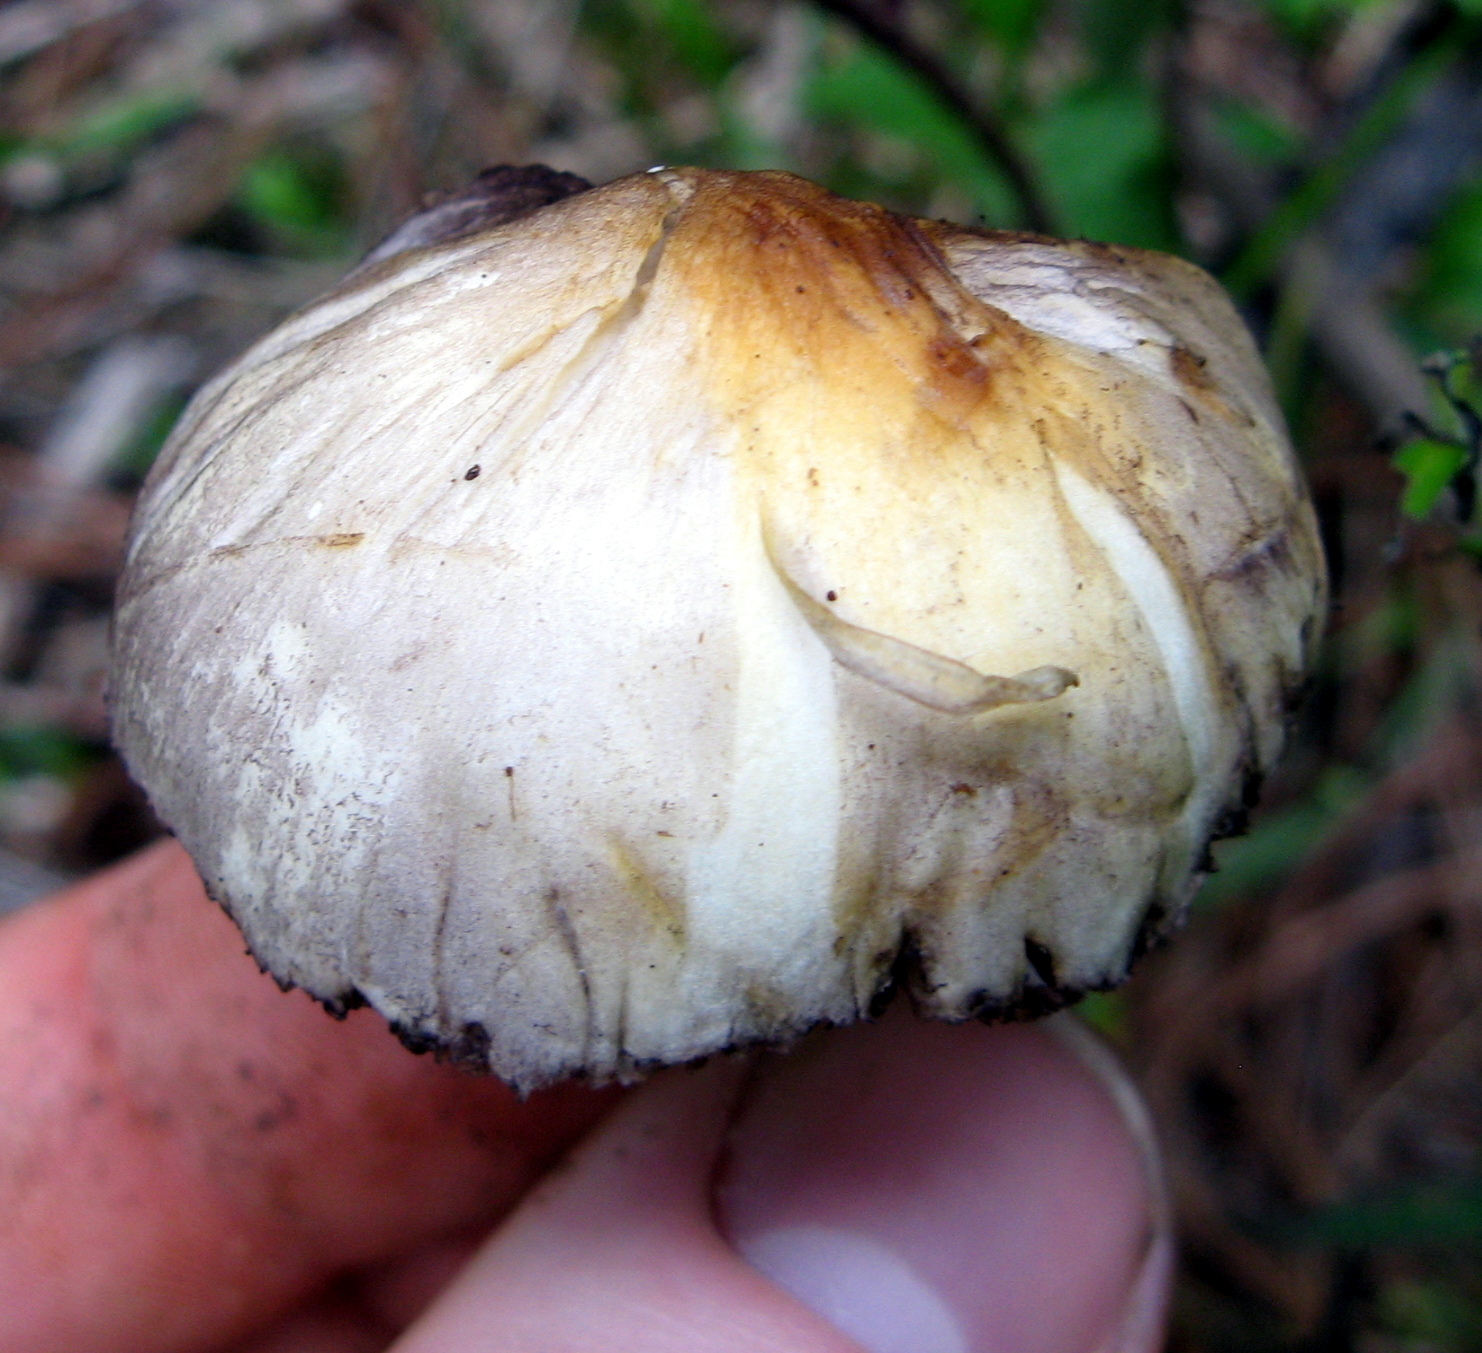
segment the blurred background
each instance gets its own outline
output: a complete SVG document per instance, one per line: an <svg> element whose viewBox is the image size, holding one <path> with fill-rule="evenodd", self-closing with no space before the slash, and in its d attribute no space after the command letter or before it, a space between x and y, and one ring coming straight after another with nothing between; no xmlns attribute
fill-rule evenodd
<svg viewBox="0 0 1482 1353"><path fill-rule="evenodd" d="M1478 439L1472 345L1482 328L1482 0L818 0L15 0L0 7L0 911L135 848L160 830L107 747L103 695L109 600L132 493L195 384L335 278L404 217L492 163L539 161L601 181L660 162L795 169L839 191L925 215L1173 250L1215 271L1241 305L1268 359L1319 504L1336 587L1329 642L1288 759L1241 838L1225 843L1184 935L1144 961L1131 985L1081 1008L1122 1050L1154 1106L1185 1247L1172 1336L1175 1350L1482 1350L1482 528L1473 525Z"/></svg>

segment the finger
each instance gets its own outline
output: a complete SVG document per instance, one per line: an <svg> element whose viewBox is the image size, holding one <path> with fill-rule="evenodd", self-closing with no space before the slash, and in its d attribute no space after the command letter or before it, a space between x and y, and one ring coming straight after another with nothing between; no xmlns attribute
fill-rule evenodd
<svg viewBox="0 0 1482 1353"><path fill-rule="evenodd" d="M607 1099L574 1086L522 1102L500 1084L408 1055L377 1016L363 1010L337 1024L301 993L284 994L246 957L237 930L207 898L179 846L166 843L0 925L0 1351L117 1353L214 1347L259 1326L345 1268L379 1262L423 1238L493 1221L602 1110Z"/></svg>
<svg viewBox="0 0 1482 1353"><path fill-rule="evenodd" d="M948 1027L896 1016L851 1038L819 1041L796 1058L776 1063L735 1128L720 1197L725 1228L739 1250L783 1287L876 1353L969 1353L978 1349L1034 1353L1134 1352L1138 1345L1118 1341L1129 1322L1152 1302L1151 1347L1156 1346L1163 1293L1147 1291L1141 1275L1155 1252L1157 1210L1142 1150L1111 1093L1073 1048L1046 1026Z"/></svg>
<svg viewBox="0 0 1482 1353"><path fill-rule="evenodd" d="M395 1337L393 1331L370 1316L353 1301L337 1292L326 1295L274 1323L268 1329L233 1345L223 1353L384 1353Z"/></svg>
<svg viewBox="0 0 1482 1353"><path fill-rule="evenodd" d="M483 1230L440 1237L409 1253L373 1267L358 1275L355 1286L361 1307L380 1324L399 1333L411 1325L431 1304L470 1260L486 1238Z"/></svg>
<svg viewBox="0 0 1482 1353"><path fill-rule="evenodd" d="M927 1026L902 1011L878 1025L816 1037L793 1057L766 1059L738 1110L734 1064L660 1077L628 1101L510 1218L397 1348L398 1353L577 1353L734 1353L760 1349L791 1353L973 1353L990 1349L1010 1353L1145 1353L1154 1346L1123 1341L1130 1310L1149 1299L1142 1278L1154 1246L1154 1208L1139 1146L1105 1086L1063 1042L1045 1029Z"/></svg>
<svg viewBox="0 0 1482 1353"><path fill-rule="evenodd" d="M487 1228L438 1237L394 1258L336 1280L327 1290L246 1340L232 1344L229 1353L380 1353L426 1309L479 1248Z"/></svg>
<svg viewBox="0 0 1482 1353"><path fill-rule="evenodd" d="M1047 1021L1042 1027L1057 1037L1101 1085L1120 1116L1141 1163L1148 1208L1149 1229L1148 1242L1119 1321L1099 1347L1098 1353L1155 1353L1165 1344L1168 1309L1173 1289L1177 1259L1175 1222L1157 1137L1151 1114L1136 1085L1109 1046L1076 1016L1066 1013Z"/></svg>
<svg viewBox="0 0 1482 1353"><path fill-rule="evenodd" d="M562 1168L535 1190L396 1347L396 1353L699 1353L857 1353L850 1342L740 1259L715 1228L711 1180L746 1064L721 1059L700 1070L662 1073L622 1105Z"/></svg>

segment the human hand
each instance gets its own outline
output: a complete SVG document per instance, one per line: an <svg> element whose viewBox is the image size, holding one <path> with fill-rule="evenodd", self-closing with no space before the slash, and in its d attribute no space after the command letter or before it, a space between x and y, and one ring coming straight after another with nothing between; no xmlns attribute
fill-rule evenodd
<svg viewBox="0 0 1482 1353"><path fill-rule="evenodd" d="M521 1101L499 1083L407 1054L369 1010L334 1023L300 993L284 994L245 957L236 929L206 897L183 850L168 841L0 925L0 1353L367 1353L393 1344L400 1353L1121 1353L1156 1348L1172 1252L1139 1144L1070 1026L929 1026L899 1008L879 1024L816 1035L787 1057L729 1058L660 1074L633 1092L562 1086Z"/></svg>

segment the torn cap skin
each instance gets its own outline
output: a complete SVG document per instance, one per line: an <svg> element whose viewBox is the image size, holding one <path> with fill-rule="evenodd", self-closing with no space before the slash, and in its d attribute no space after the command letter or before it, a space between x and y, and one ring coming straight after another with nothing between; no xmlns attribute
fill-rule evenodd
<svg viewBox="0 0 1482 1353"><path fill-rule="evenodd" d="M788 174L657 170L593 189L550 171L496 170L429 224L404 229L336 290L282 325L197 395L151 475L138 510L116 618L115 736L130 766L268 970L336 1007L369 1001L414 1045L438 1047L528 1090L574 1074L603 1080L860 1017L902 985L921 1013L947 1019L1042 1011L1121 979L1138 950L1185 909L1213 837L1229 829L1274 758L1317 637L1326 586L1314 518L1255 350L1223 292L1191 264L1135 250L960 228L845 200Z"/></svg>

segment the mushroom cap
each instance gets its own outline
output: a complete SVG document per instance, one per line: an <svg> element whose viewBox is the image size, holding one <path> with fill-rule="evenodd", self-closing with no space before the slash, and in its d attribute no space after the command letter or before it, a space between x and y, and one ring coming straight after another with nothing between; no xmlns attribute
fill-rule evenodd
<svg viewBox="0 0 1482 1353"><path fill-rule="evenodd" d="M601 1080L863 1016L897 985L927 1014L949 1019L1045 1010L1121 979L1139 950L1185 910L1214 836L1229 831L1274 760L1320 628L1325 578L1314 518L1256 350L1222 290L1197 267L1153 253L912 220L781 174L676 169L636 175L468 234L388 251L264 339L197 395L152 472L138 509L117 609L112 705L118 747L266 968L338 1008L368 1000L416 1046L438 1046L527 1090L575 1073Z"/></svg>

